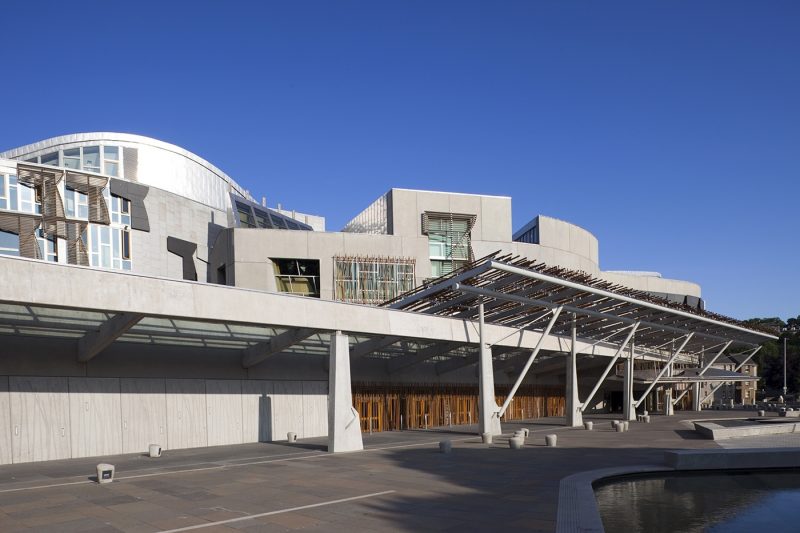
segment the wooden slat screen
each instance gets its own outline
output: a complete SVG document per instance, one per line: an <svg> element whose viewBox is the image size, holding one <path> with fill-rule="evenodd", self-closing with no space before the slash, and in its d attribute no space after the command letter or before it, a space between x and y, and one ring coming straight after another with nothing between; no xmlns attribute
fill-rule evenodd
<svg viewBox="0 0 800 533"><path fill-rule="evenodd" d="M353 402L361 417L362 432L406 429L421 429L440 426L469 424L478 422L478 386L447 384L411 384L407 385L372 383L353 383ZM534 385L524 385L517 391L515 398L502 420L507 421L564 415L565 400L563 387L549 387ZM498 405L502 404L511 386L496 386L496 397Z"/></svg>

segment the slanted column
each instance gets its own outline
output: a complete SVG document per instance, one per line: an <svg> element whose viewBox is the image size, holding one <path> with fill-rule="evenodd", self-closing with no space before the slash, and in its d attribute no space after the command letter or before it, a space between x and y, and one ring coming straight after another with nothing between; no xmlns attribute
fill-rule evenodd
<svg viewBox="0 0 800 533"><path fill-rule="evenodd" d="M571 348L569 356L567 357L566 380L566 425L569 427L579 427L583 424L580 400L579 399L579 389L577 371L576 327L576 321L574 313L573 315L571 333Z"/></svg>
<svg viewBox="0 0 800 533"><path fill-rule="evenodd" d="M498 414L500 409L496 402L491 349L484 336L484 308L482 302L479 306L479 340L480 344L479 367L479 432L498 436L502 433L500 421Z"/></svg>
<svg viewBox="0 0 800 533"><path fill-rule="evenodd" d="M623 419L629 421L636 420L636 412L634 396L633 383L635 344L632 338L630 344L629 356L625 361L624 372L623 409Z"/></svg>
<svg viewBox="0 0 800 533"><path fill-rule="evenodd" d="M336 453L363 450L363 445L359 415L357 410L353 407L352 398L349 350L349 337L339 331L331 333L330 344L328 418L328 451Z"/></svg>

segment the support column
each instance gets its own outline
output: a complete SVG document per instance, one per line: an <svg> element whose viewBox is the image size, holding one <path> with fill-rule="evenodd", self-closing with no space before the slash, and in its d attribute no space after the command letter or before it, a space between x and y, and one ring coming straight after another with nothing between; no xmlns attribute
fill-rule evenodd
<svg viewBox="0 0 800 533"><path fill-rule="evenodd" d="M484 336L484 307L482 302L479 306L479 340L480 344L479 367L479 433L488 433L492 435L498 435L502 433L499 415L499 407L496 402L491 349Z"/></svg>
<svg viewBox="0 0 800 533"><path fill-rule="evenodd" d="M629 421L636 420L636 411L633 387L633 380L635 344L631 339L629 355L625 362L624 372L623 409L623 419Z"/></svg>
<svg viewBox="0 0 800 533"><path fill-rule="evenodd" d="M566 379L566 425L569 427L578 427L583 425L581 406L579 398L579 390L577 370L576 331L576 324L575 315L573 314L571 333L571 351L567 358Z"/></svg>
<svg viewBox="0 0 800 533"><path fill-rule="evenodd" d="M674 405L673 401L674 393L674 388L672 384L668 384L664 389L665 397L664 395L665 400L664 416L670 416L674 415ZM666 374L668 378L673 376L673 369L672 362L669 362L667 372Z"/></svg>
<svg viewBox="0 0 800 533"><path fill-rule="evenodd" d="M363 450L363 445L359 415L352 402L351 379L348 336L338 331L331 334L330 343L329 385L328 404L328 451L336 453Z"/></svg>
<svg viewBox="0 0 800 533"><path fill-rule="evenodd" d="M673 396L673 388L671 384L664 388L664 416L670 416L674 415Z"/></svg>
<svg viewBox="0 0 800 533"><path fill-rule="evenodd" d="M701 401L701 382L697 382L692 384L692 410L698 412L702 410Z"/></svg>

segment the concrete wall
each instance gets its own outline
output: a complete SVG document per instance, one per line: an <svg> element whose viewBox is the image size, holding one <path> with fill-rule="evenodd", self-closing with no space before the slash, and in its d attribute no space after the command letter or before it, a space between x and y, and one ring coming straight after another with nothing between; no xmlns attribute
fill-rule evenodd
<svg viewBox="0 0 800 533"><path fill-rule="evenodd" d="M132 269L135 273L178 279L183 279L182 258L167 251L167 238L171 236L197 244L197 250L193 258L199 281L206 281L208 273L209 251L222 226L226 225L227 216L224 211L216 210L202 204L156 188L151 187L144 201L150 223L151 232L131 230Z"/></svg>
<svg viewBox="0 0 800 533"><path fill-rule="evenodd" d="M397 189L391 189L391 206L389 226L393 235L409 237L421 236L421 215L426 211L467 214L476 214L477 218L472 233L472 240L510 242L512 233L511 206L511 197L505 197Z"/></svg>
<svg viewBox="0 0 800 533"><path fill-rule="evenodd" d="M160 444L165 450L277 440L285 439L288 431L296 432L299 438L327 436L327 381L290 381L141 378L108 378L49 376L0 376L0 464L145 452L149 444Z"/></svg>
<svg viewBox="0 0 800 533"><path fill-rule="evenodd" d="M333 257L337 255L344 256L371 256L416 259L415 274L417 284L430 275L430 262L428 258L428 238L422 235L405 237L374 234L277 230L235 228L226 231L228 240L233 243L233 252L236 286L269 291L277 291L272 258L290 258L320 260L320 290L322 299L333 299ZM214 264L222 263L223 258L218 256L214 250ZM224 245L224 240L219 240L220 246Z"/></svg>

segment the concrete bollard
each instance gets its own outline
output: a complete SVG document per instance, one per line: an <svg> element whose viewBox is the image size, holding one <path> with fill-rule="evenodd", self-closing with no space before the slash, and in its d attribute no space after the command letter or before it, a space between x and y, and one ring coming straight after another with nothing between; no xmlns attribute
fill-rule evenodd
<svg viewBox="0 0 800 533"><path fill-rule="evenodd" d="M545 442L547 447L556 447L557 445L557 435L555 434L550 434L545 436Z"/></svg>
<svg viewBox="0 0 800 533"><path fill-rule="evenodd" d="M644 415L643 418L643 422L646 423L650 423L650 415Z"/></svg>
<svg viewBox="0 0 800 533"><path fill-rule="evenodd" d="M585 421L584 424L585 429L589 431L592 431L593 427L593 422L591 421Z"/></svg>
<svg viewBox="0 0 800 533"><path fill-rule="evenodd" d="M758 410L758 416L760 417L764 417L766 414L765 410Z"/></svg>
<svg viewBox="0 0 800 533"><path fill-rule="evenodd" d="M491 433L483 433L481 434L482 442L485 444L492 444L493 440L493 437Z"/></svg>
<svg viewBox="0 0 800 533"><path fill-rule="evenodd" d="M612 430L616 430L619 423L618 421L614 420L615 421L611 421L611 428Z"/></svg>
<svg viewBox="0 0 800 533"><path fill-rule="evenodd" d="M297 436L295 432L288 432L287 434L287 438L288 442L293 443L297 441Z"/></svg>
<svg viewBox="0 0 800 533"><path fill-rule="evenodd" d="M509 439L509 447L512 449L520 449L523 447L524 443L524 439L521 437L513 437Z"/></svg>
<svg viewBox="0 0 800 533"><path fill-rule="evenodd" d="M439 441L439 448L441 453L447 454L451 452L452 448L452 442L449 440Z"/></svg>
<svg viewBox="0 0 800 533"><path fill-rule="evenodd" d="M148 448L148 453L149 457L154 458L160 457L162 452L162 449L160 445L156 444L150 444Z"/></svg>
<svg viewBox="0 0 800 533"><path fill-rule="evenodd" d="M619 432L624 432L624 424L620 423L619 422L616 426L616 431Z"/></svg>
<svg viewBox="0 0 800 533"><path fill-rule="evenodd" d="M647 416L649 414L647 410L643 410L642 414L643 416Z"/></svg>
<svg viewBox="0 0 800 533"><path fill-rule="evenodd" d="M623 422L624 430L625 432L629 431L629 421L625 421Z"/></svg>
<svg viewBox="0 0 800 533"><path fill-rule="evenodd" d="M96 465L97 478L97 482L102 484L107 483L111 483L113 480L115 468L114 465L102 463Z"/></svg>

